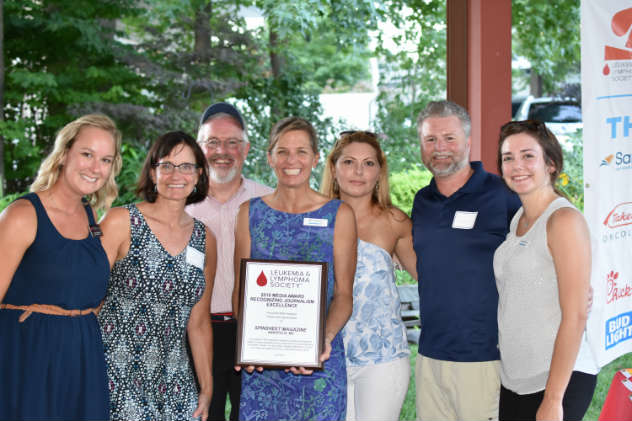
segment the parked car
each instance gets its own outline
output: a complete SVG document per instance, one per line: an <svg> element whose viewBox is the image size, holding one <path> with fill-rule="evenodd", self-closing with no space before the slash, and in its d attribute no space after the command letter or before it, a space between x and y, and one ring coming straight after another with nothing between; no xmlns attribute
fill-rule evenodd
<svg viewBox="0 0 632 421"><path fill-rule="evenodd" d="M519 97L512 97L512 109L511 113L512 119L515 119L516 114L525 99L525 97L521 96Z"/></svg>
<svg viewBox="0 0 632 421"><path fill-rule="evenodd" d="M536 98L530 95L524 101L515 115L514 120L538 120L544 122L547 126L558 138L562 144L572 134L583 127L580 103L576 100L567 98L558 98L544 97Z"/></svg>

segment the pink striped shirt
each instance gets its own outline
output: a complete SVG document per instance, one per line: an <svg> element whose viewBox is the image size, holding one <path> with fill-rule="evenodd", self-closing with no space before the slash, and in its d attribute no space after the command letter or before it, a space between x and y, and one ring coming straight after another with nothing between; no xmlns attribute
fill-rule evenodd
<svg viewBox="0 0 632 421"><path fill-rule="evenodd" d="M217 243L217 266L211 304L211 313L228 313L232 311L231 299L234 286L234 268L233 264L235 241L234 233L237 213L240 205L251 198L265 195L273 192L272 188L248 179L242 176L241 186L234 196L225 203L221 203L211 196L207 196L204 201L187 206L186 210L191 216L200 220L208 227L215 236Z"/></svg>

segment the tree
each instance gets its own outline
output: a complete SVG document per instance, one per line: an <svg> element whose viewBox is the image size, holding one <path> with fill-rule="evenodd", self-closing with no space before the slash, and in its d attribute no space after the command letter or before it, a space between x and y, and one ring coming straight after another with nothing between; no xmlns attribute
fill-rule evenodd
<svg viewBox="0 0 632 421"><path fill-rule="evenodd" d="M374 128L387 137L383 143L388 145L385 149L391 171L397 172L412 168L422 168L416 128L416 116L429 100L445 96L446 84L446 43L445 0L394 0L387 3L383 18L392 22L396 31L392 39L386 38L384 33L380 34L377 52L380 56L382 64L381 68L380 93L378 97L378 110ZM398 48L389 47L389 41L393 42Z"/></svg>
<svg viewBox="0 0 632 421"><path fill-rule="evenodd" d="M5 76L4 53L4 18L3 14L4 8L3 0L0 0L0 128L4 120L4 82ZM0 131L0 198L4 195L5 172L4 165L4 138L2 135L2 131Z"/></svg>
<svg viewBox="0 0 632 421"><path fill-rule="evenodd" d="M540 94L554 94L561 89L568 75L580 73L580 0L557 0L553 2L546 0L512 0L512 48L514 55L524 57L531 62L532 79L538 79L542 87Z"/></svg>
<svg viewBox="0 0 632 421"><path fill-rule="evenodd" d="M117 60L116 54L128 48L115 39L116 31L113 21L123 15L132 13L136 10L123 0L108 0L97 2L86 0L59 0L43 2L35 0L5 0L4 49L6 63L10 63L6 77L2 130L8 192L25 191L39 165L39 158L48 151L57 130L79 114L100 109L100 104L128 104L130 98L137 102L143 101L141 80L136 74Z"/></svg>

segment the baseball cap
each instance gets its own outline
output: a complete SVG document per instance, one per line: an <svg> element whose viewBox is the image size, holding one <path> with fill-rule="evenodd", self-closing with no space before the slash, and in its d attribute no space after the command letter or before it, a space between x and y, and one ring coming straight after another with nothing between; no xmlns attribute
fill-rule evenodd
<svg viewBox="0 0 632 421"><path fill-rule="evenodd" d="M243 130L245 130L245 123L242 116L236 108L232 105L225 102L218 102L208 107L204 112L200 121L200 125L204 124L208 119L214 115L221 113L227 114L231 116L236 120L237 120Z"/></svg>

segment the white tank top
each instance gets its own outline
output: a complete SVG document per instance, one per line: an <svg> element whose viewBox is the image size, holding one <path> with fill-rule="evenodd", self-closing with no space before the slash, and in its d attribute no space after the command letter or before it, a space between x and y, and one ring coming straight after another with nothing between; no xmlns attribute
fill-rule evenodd
<svg viewBox="0 0 632 421"><path fill-rule="evenodd" d="M524 235L516 236L517 226L524 209L520 208L512 220L506 240L499 246L494 255L494 270L499 296L498 312L499 346L501 357L501 381L504 387L519 394L534 393L545 389L552 357L555 340L561 319L557 278L553 261L547 242L547 222L551 214L558 209L565 207L575 208L566 198L556 198L547 208ZM587 343L583 339L581 347L587 347Z"/></svg>

